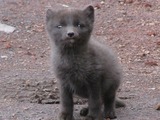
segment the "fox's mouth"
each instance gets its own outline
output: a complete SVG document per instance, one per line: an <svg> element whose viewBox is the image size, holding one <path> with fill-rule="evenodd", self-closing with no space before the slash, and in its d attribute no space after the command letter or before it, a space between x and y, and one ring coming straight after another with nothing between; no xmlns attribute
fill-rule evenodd
<svg viewBox="0 0 160 120"><path fill-rule="evenodd" d="M71 43L71 44L75 42L75 39L73 38L69 38L71 39L66 39L65 42L67 43Z"/></svg>
<svg viewBox="0 0 160 120"><path fill-rule="evenodd" d="M74 39L70 39L69 41L70 43L74 43L76 41Z"/></svg>
<svg viewBox="0 0 160 120"><path fill-rule="evenodd" d="M69 38L71 39L64 39L63 41L63 45L70 47L73 47L75 43L75 39L73 38Z"/></svg>

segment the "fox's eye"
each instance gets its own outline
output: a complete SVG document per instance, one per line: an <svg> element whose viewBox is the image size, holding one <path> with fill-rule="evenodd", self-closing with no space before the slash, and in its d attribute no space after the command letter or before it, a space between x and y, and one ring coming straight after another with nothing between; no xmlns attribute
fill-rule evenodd
<svg viewBox="0 0 160 120"><path fill-rule="evenodd" d="M60 29L61 27L62 29L62 25L57 25L56 27Z"/></svg>
<svg viewBox="0 0 160 120"><path fill-rule="evenodd" d="M76 26L81 27L81 25L79 24Z"/></svg>
<svg viewBox="0 0 160 120"><path fill-rule="evenodd" d="M82 28L86 26L83 24L80 24L76 25L80 28Z"/></svg>

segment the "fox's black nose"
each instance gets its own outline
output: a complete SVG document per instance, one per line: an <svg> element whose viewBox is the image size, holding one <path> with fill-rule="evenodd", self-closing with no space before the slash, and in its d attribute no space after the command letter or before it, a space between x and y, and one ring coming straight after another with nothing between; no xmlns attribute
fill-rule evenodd
<svg viewBox="0 0 160 120"><path fill-rule="evenodd" d="M74 32L69 32L68 35L68 37L72 38L74 36Z"/></svg>

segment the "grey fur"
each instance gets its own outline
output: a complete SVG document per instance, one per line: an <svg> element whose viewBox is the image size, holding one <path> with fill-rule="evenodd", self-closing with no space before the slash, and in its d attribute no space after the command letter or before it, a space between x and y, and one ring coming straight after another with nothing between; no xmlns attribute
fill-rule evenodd
<svg viewBox="0 0 160 120"><path fill-rule="evenodd" d="M109 48L95 40L90 40L90 36L93 28L94 18L94 9L92 6L88 6L85 10L65 10L57 11L48 10L46 16L46 27L51 40L52 56L52 60L55 74L59 80L61 100L61 113L59 119L62 120L73 120L73 94L75 94L85 98L88 98L88 102L89 112L85 119L86 120L102 120L103 118L101 111L102 102L104 106L104 117L107 118L111 118L111 119L116 117L115 112L115 100L116 92L120 84L121 76L121 69L118 64L117 59L114 55Z"/></svg>

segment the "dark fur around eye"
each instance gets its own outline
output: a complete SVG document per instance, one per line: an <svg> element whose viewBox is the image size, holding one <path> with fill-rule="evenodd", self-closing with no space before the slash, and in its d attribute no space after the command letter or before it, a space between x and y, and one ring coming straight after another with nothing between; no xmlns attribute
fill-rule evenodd
<svg viewBox="0 0 160 120"><path fill-rule="evenodd" d="M77 24L77 27L82 28L86 27L85 26L84 24L79 24L81 23Z"/></svg>
<svg viewBox="0 0 160 120"><path fill-rule="evenodd" d="M60 25L55 26L56 28L60 29L64 26Z"/></svg>

